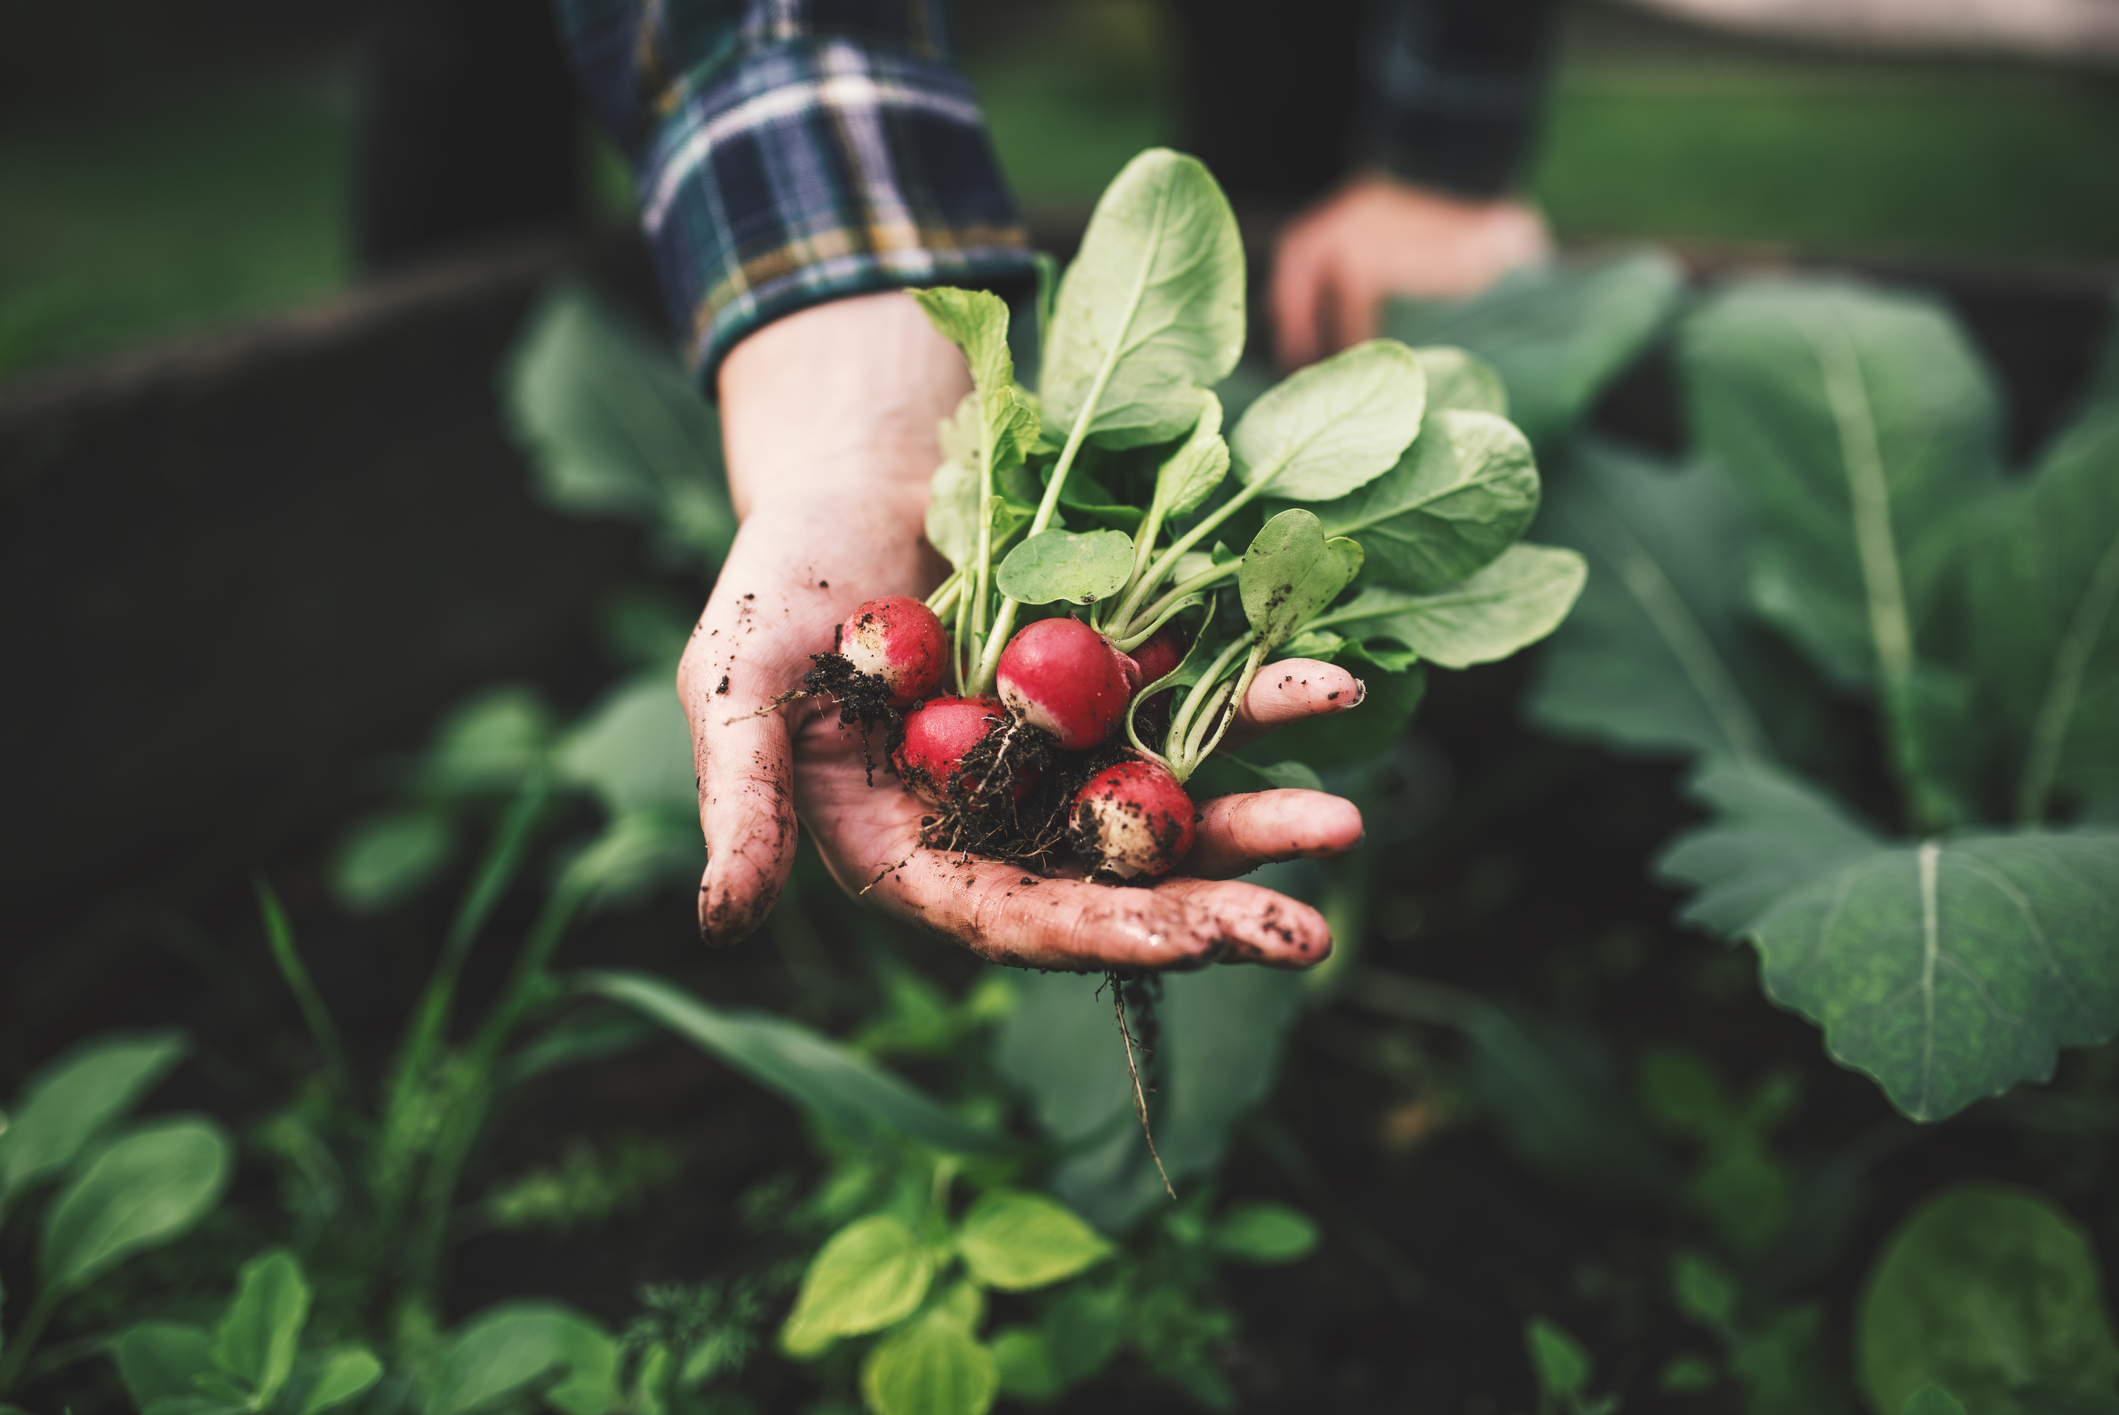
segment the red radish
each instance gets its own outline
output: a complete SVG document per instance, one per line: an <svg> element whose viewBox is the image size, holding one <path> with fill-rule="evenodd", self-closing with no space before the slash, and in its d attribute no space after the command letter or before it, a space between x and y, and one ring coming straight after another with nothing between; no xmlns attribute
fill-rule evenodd
<svg viewBox="0 0 2119 1415"><path fill-rule="evenodd" d="M1074 798L1072 831L1076 847L1092 865L1091 877L1151 878L1166 874L1182 860L1193 845L1196 813L1190 797L1174 776L1162 765L1137 756L1116 763L1093 776Z"/></svg>
<svg viewBox="0 0 2119 1415"><path fill-rule="evenodd" d="M930 804L941 805L948 799L966 800L978 791L979 781L974 776L956 780L963 758L994 730L1008 722L1002 704L994 698L943 697L932 699L913 710L905 719L903 740L892 758L899 774L909 789ZM1030 790L1037 776L1033 770L1019 775L1011 793L1018 801Z"/></svg>
<svg viewBox="0 0 2119 1415"><path fill-rule="evenodd" d="M906 596L887 596L864 602L841 628L837 650L857 673L879 681L895 707L906 709L939 688L948 662L948 638L939 618L922 601Z"/></svg>
<svg viewBox="0 0 2119 1415"><path fill-rule="evenodd" d="M1035 622L1018 631L1003 652L997 665L1000 696L1017 718L1051 734L1065 750L1080 751L1102 744L1119 727L1133 687L1128 682L1129 661L1095 630L1075 619L1062 617Z"/></svg>
<svg viewBox="0 0 2119 1415"><path fill-rule="evenodd" d="M1130 655L1137 667L1143 686L1158 680L1176 669L1183 660L1187 647L1183 633L1173 624L1166 624Z"/></svg>

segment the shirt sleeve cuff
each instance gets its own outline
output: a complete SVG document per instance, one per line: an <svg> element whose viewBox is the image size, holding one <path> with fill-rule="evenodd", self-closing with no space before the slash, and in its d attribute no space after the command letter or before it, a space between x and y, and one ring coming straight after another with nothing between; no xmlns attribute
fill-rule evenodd
<svg viewBox="0 0 2119 1415"><path fill-rule="evenodd" d="M719 362L739 339L767 322L811 305L856 294L923 285L1009 286L1034 276L1028 242L967 82L947 66L839 39L803 38L762 47L715 74L712 82L692 92L677 85L638 166L641 219L692 368L710 393Z"/></svg>

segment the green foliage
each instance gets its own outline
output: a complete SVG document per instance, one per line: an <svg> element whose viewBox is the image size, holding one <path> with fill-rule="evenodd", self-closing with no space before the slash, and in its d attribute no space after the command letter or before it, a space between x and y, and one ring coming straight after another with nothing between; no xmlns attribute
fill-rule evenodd
<svg viewBox="0 0 2119 1415"><path fill-rule="evenodd" d="M1497 415L1480 411L1442 410L1435 413L1391 468L1361 488L1315 509L1329 534L1355 536L1374 559L1376 572L1391 584L1416 592L1443 589L1490 564L1524 533L1537 509L1541 487L1529 443L1515 426Z"/></svg>
<svg viewBox="0 0 2119 1415"><path fill-rule="evenodd" d="M999 567L995 581L1004 595L1023 604L1042 604L1060 601L1087 605L1111 597L1125 588L1134 566L1133 538L1119 530L1101 529L1078 534L1060 529L1047 529L1018 544Z"/></svg>
<svg viewBox="0 0 2119 1415"><path fill-rule="evenodd" d="M202 1118L170 1118L134 1126L87 1162L75 1179L59 1194L46 1218L39 1257L41 1278L47 1293L71 1293L133 1253L178 1238L216 1205L227 1183L232 1161L230 1146L217 1124Z"/></svg>
<svg viewBox="0 0 2119 1415"><path fill-rule="evenodd" d="M2119 1372L2119 1351L2104 1304L2102 1277L2089 1236L2041 1194L1987 1182L1969 1182L1946 1190L1917 1207L1888 1241L1867 1282L1858 1316L1858 1365L1863 1391L1879 1415L1903 1409L1927 1382L1941 1385L1977 1411L2008 1415L2033 1409L2036 1396L2109 1395Z"/></svg>
<svg viewBox="0 0 2119 1415"><path fill-rule="evenodd" d="M956 1314L939 1307L902 1326L875 1347L861 1365L861 1391L874 1415L983 1415L993 1403L1001 1382L994 1354L977 1341Z"/></svg>
<svg viewBox="0 0 2119 1415"><path fill-rule="evenodd" d="M1275 1203L1254 1202L1232 1205L1208 1230L1207 1241L1216 1253L1231 1260L1259 1266L1276 1266L1299 1261L1315 1250L1321 1236L1314 1220L1294 1209Z"/></svg>
<svg viewBox="0 0 2119 1415"><path fill-rule="evenodd" d="M499 1305L470 1320L445 1349L436 1378L425 1394L423 1415L466 1415L497 1407L531 1386L539 1389L542 1402L565 1415L609 1415L625 1406L618 1382L620 1345L591 1321L561 1303L524 1303Z"/></svg>
<svg viewBox="0 0 2119 1415"><path fill-rule="evenodd" d="M450 862L456 845L454 822L447 812L418 806L374 816L355 825L342 841L332 864L331 881L335 900L351 914L383 912L409 900L434 881Z"/></svg>
<svg viewBox="0 0 2119 1415"><path fill-rule="evenodd" d="M1579 553L1560 548L1515 543L1482 570L1439 592L1414 595L1380 586L1370 587L1353 601L1314 619L1310 627L1342 630L1353 638L1390 640L1443 667L1461 668L1502 659L1552 632L1567 615L1586 579L1586 568Z"/></svg>
<svg viewBox="0 0 2119 1415"><path fill-rule="evenodd" d="M37 1071L7 1110L8 1123L0 1132L0 1215L33 1188L63 1172L99 1133L127 1112L182 1056L186 1047L180 1033L163 1031L134 1034L108 1033L89 1039Z"/></svg>
<svg viewBox="0 0 2119 1415"><path fill-rule="evenodd" d="M214 1329L157 1321L136 1323L119 1334L111 1349L127 1393L145 1415L203 1415L242 1412L275 1412L279 1415L317 1415L358 1398L382 1379L382 1364L363 1346L339 1346L303 1355L299 1349L310 1311L311 1290L301 1264L285 1250L268 1250L244 1265L232 1299Z"/></svg>
<svg viewBox="0 0 2119 1415"><path fill-rule="evenodd" d="M1267 650L1281 645L1334 599L1360 569L1360 547L1350 540L1327 540L1316 517L1305 509L1291 508L1269 520L1247 549L1238 580L1243 604L1257 641Z"/></svg>
<svg viewBox="0 0 2119 1415"><path fill-rule="evenodd" d="M626 1137L603 1150L578 1140L567 1145L557 1165L536 1167L491 1191L480 1204L491 1225L504 1230L539 1228L562 1234L603 1223L617 1215L637 1210L650 1194L667 1186L676 1176L680 1161L668 1142L642 1137Z"/></svg>
<svg viewBox="0 0 2119 1415"><path fill-rule="evenodd" d="M1524 1342L1538 1387L1541 1413L1563 1409L1570 1415L1608 1415L1621 1407L1617 1396L1589 1397L1588 1388L1595 1366L1586 1348L1562 1328L1543 1318L1533 1318L1525 1324Z"/></svg>
<svg viewBox="0 0 2119 1415"><path fill-rule="evenodd" d="M1966 1415L1965 1407L1948 1391L1931 1382L1921 1386L1910 1395L1901 1409L1900 1415Z"/></svg>
<svg viewBox="0 0 2119 1415"><path fill-rule="evenodd" d="M1940 1119L2022 1080L2050 1078L2058 1047L2099 1042L2119 1026L2119 975L2110 964L2114 940L2106 921L2119 906L2119 832L1976 833L1898 845L1869 834L1807 785L1768 767L1721 762L1701 772L1694 789L1720 813L1717 822L1681 839L1660 863L1666 874L1702 890L1685 917L1755 942L1768 995L1821 1025L1835 1057L1875 1077L1896 1106L1916 1120Z"/></svg>
<svg viewBox="0 0 2119 1415"><path fill-rule="evenodd" d="M1034 1193L994 1190L985 1195L965 1214L955 1245L973 1279L986 1286L1010 1292L1037 1288L1071 1277L1111 1255L1113 1246L1064 1206Z"/></svg>
<svg viewBox="0 0 2119 1415"><path fill-rule="evenodd" d="M636 331L598 299L576 285L561 284L549 291L532 315L501 376L509 430L530 455L537 487L548 503L572 514L614 516L647 524L663 533L671 550L709 571L720 563L735 533L735 520L720 473L719 420L670 353Z"/></svg>
<svg viewBox="0 0 2119 1415"><path fill-rule="evenodd" d="M1217 184L1196 159L1153 148L1134 158L1102 194L1077 257L1062 277L1040 376L1045 419L1054 428L1074 432L1079 419L1104 446L1127 447L1168 441L1193 426L1200 411L1197 388L1212 386L1231 371L1241 351L1244 333L1244 260L1234 216Z"/></svg>
<svg viewBox="0 0 2119 1415"><path fill-rule="evenodd" d="M1682 274L1674 260L1659 251L1642 250L1585 262L1566 262L1514 271L1474 298L1456 303L1394 301L1386 317L1387 333L1412 345L1457 345L1491 365L1506 388L1511 418L1542 448L1558 443L1611 380L1633 362L1675 311L1682 297Z"/></svg>
<svg viewBox="0 0 2119 1415"><path fill-rule="evenodd" d="M1355 491L1391 468L1420 431L1426 398L1426 379L1415 351L1394 340L1368 340L1296 372L1251 402L1228 439L1233 469L1246 488L1267 488L1278 498L1304 502L1330 501Z"/></svg>
<svg viewBox="0 0 2119 1415"><path fill-rule="evenodd" d="M934 1254L900 1218L878 1213L856 1221L832 1237L811 1261L792 1311L782 1331L782 1344L791 1355L815 1356L840 1337L859 1335L889 1327L911 1315L920 1305L934 1274Z"/></svg>
<svg viewBox="0 0 2119 1415"><path fill-rule="evenodd" d="M2119 1029L2109 887L2119 836L2099 827L2042 828L2051 802L2078 803L2104 779L2106 714L2099 713L2119 563L2119 505L2104 492L2112 412L2096 402L2027 481L2004 492L1998 472L1996 395L1966 340L1934 303L1831 280L1739 281L1685 322L1680 362L1705 464L1670 473L1597 447L1584 449L1548 529L1586 551L1599 575L1544 666L1532 710L1547 726L1632 749L1699 753L1694 789L1719 818L1677 842L1658 868L1700 891L1686 918L1758 949L1767 994L1823 1026L1833 1056L1875 1077L1896 1106L1918 1120L1944 1119L1975 1099L2051 1074L2057 1048L2099 1042ZM1912 840L1868 828L1786 764L1847 761L1863 744L1836 739L1822 696L1785 654L1801 652L1819 677L1875 702ZM1997 814L1996 769L2014 775L2015 831L1969 824Z"/></svg>

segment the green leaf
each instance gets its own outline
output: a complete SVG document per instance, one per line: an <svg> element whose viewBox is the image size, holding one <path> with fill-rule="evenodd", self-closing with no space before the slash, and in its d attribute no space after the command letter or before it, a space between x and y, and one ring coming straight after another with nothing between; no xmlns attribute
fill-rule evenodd
<svg viewBox="0 0 2119 1415"><path fill-rule="evenodd" d="M1551 633L1566 616L1583 587L1587 569L1579 553L1564 549L1517 543L1482 571L1436 593L1417 595L1373 585L1348 604L1316 618L1313 628L1332 627L1351 638L1394 640L1442 667L1457 668L1502 659Z"/></svg>
<svg viewBox="0 0 2119 1415"><path fill-rule="evenodd" d="M806 1270L797 1299L782 1331L782 1342L789 1353L801 1358L817 1355L838 1338L879 1330L900 1321L917 1310L933 1276L933 1256L927 1247L901 1219L878 1213L848 1224L823 1245Z"/></svg>
<svg viewBox="0 0 2119 1415"><path fill-rule="evenodd" d="M315 1372L297 1407L297 1415L318 1415L356 1398L376 1384L384 1374L381 1362L366 1347L350 1346L332 1350L319 1359Z"/></svg>
<svg viewBox="0 0 2119 1415"><path fill-rule="evenodd" d="M1735 1279L1725 1268L1704 1254L1685 1249L1674 1256L1672 1266L1672 1293L1679 1315L1726 1339L1734 1333L1739 1296Z"/></svg>
<svg viewBox="0 0 2119 1415"><path fill-rule="evenodd" d="M2109 1393L2119 1372L2119 1353L2105 1309L2095 1247L2085 1231L2041 1193L1987 1181L1956 1184L1920 1205L1888 1241L1861 1298L1857 1324L1858 1366L1862 1388L1877 1411L1899 1411L1926 1382L1941 1384L1983 1415L2016 1415L2020 1391L2036 1385L2060 1393Z"/></svg>
<svg viewBox="0 0 2119 1415"><path fill-rule="evenodd" d="M1656 1388L1661 1392L1673 1394L1692 1394L1710 1390L1721 1381L1720 1369L1712 1359L1698 1353L1681 1353L1666 1363L1656 1377Z"/></svg>
<svg viewBox="0 0 2119 1415"><path fill-rule="evenodd" d="M1029 605L1062 601L1087 605L1114 595L1125 586L1134 565L1133 539L1121 531L1106 528L1080 534L1055 528L1038 533L1014 548L1000 566L995 581L1006 597Z"/></svg>
<svg viewBox="0 0 2119 1415"><path fill-rule="evenodd" d="M215 1333L213 1356L218 1367L248 1384L261 1405L269 1402L285 1384L292 1371L301 1333L308 1316L311 1293L300 1263L286 1250L275 1248L252 1259L240 1270L236 1292Z"/></svg>
<svg viewBox="0 0 2119 1415"><path fill-rule="evenodd" d="M1343 590L1359 567L1359 556L1350 556L1323 535L1316 517L1306 510L1292 507L1269 520L1248 547L1237 579L1242 602L1258 641L1269 649L1289 639Z"/></svg>
<svg viewBox="0 0 2119 1415"><path fill-rule="evenodd" d="M610 819L604 831L568 861L563 881L567 889L579 891L585 906L594 909L632 904L657 888L693 884L704 864L705 854L694 812L667 808L629 810Z"/></svg>
<svg viewBox="0 0 2119 1415"><path fill-rule="evenodd" d="M126 1112L172 1068L187 1050L182 1034L172 1030L135 1033L104 1033L84 1041L43 1067L31 1078L7 1113L10 1120L0 1131L0 1211L15 1198L65 1169L99 1132Z"/></svg>
<svg viewBox="0 0 2119 1415"><path fill-rule="evenodd" d="M823 1122L856 1135L898 1134L955 1155L1008 1155L1015 1149L1006 1139L972 1127L926 1094L857 1053L813 1031L768 1014L718 1009L651 975L596 970L572 975L578 991L611 999L672 1030L773 1091L808 1109Z"/></svg>
<svg viewBox="0 0 2119 1415"><path fill-rule="evenodd" d="M696 812L697 792L690 731L682 704L665 673L645 673L616 688L561 741L555 759L563 778L595 791L610 812L617 815L635 807L667 807L682 812Z"/></svg>
<svg viewBox="0 0 2119 1415"><path fill-rule="evenodd" d="M1062 1290L1045 1309L1040 1328L1052 1366L1062 1386L1070 1386L1093 1377L1110 1362L1127 1330L1128 1289L1123 1280L1095 1284L1078 1282Z"/></svg>
<svg viewBox="0 0 2119 1415"><path fill-rule="evenodd" d="M443 797L506 795L517 791L526 777L544 762L554 730L551 712L533 689L504 686L479 694L451 710L417 771L419 789Z"/></svg>
<svg viewBox="0 0 2119 1415"><path fill-rule="evenodd" d="M150 1320L127 1327L110 1347L124 1385L135 1404L143 1409L156 1400L197 1394L196 1378L216 1372L211 1334L199 1326Z"/></svg>
<svg viewBox="0 0 2119 1415"><path fill-rule="evenodd" d="M1253 401L1236 425L1228 441L1236 474L1246 486L1269 485L1275 498L1312 503L1341 497L1390 470L1421 430L1426 390L1421 364L1411 349L1393 340L1369 340L1295 373Z"/></svg>
<svg viewBox="0 0 2119 1415"><path fill-rule="evenodd" d="M1837 1061L1875 1077L1895 1106L1918 1121L1938 1120L2022 1080L2049 1079L2059 1046L2096 1044L2119 1030L2119 944L2106 923L2119 909L2119 830L1979 832L1905 843L1879 840L1802 782L1767 766L1712 762L1695 779L1694 792L1718 811L1716 821L1679 839L1657 866L1663 875L1701 890L1685 918L1757 947L1767 995L1824 1027L1827 1048Z"/></svg>
<svg viewBox="0 0 2119 1415"><path fill-rule="evenodd" d="M41 1273L47 1290L71 1293L136 1251L168 1242L189 1229L218 1203L231 1169L231 1150L218 1125L200 1118L172 1118L135 1126L96 1156L58 1197L45 1220L40 1256Z"/></svg>
<svg viewBox="0 0 2119 1415"><path fill-rule="evenodd" d="M382 912L414 896L443 870L453 857L456 841L452 821L447 813L424 807L411 807L372 817L356 825L341 842L331 864L330 885L335 900L349 912L359 914Z"/></svg>
<svg viewBox="0 0 2119 1415"><path fill-rule="evenodd" d="M1386 317L1387 332L1413 345L1457 345L1491 363L1507 387L1512 419L1541 447L1567 434L1607 384L1636 360L1678 306L1684 278L1675 261L1658 251L1636 251L1587 262L1564 262L1514 271L1471 300L1452 303L1394 301Z"/></svg>
<svg viewBox="0 0 2119 1415"><path fill-rule="evenodd" d="M1948 1391L1932 1382L1920 1386L1907 1398L1901 1410L1901 1415L1966 1415L1965 1407Z"/></svg>
<svg viewBox="0 0 2119 1415"><path fill-rule="evenodd" d="M1429 591L1457 582L1492 562L1519 539L1537 511L1541 486L1529 443L1512 424L1489 413L1445 410L1430 417L1418 438L1384 474L1351 494L1315 509L1328 534L1355 537L1373 559L1375 578L1404 590Z"/></svg>
<svg viewBox="0 0 2119 1415"><path fill-rule="evenodd" d="M977 467L953 455L939 464L930 482L930 499L923 526L928 540L953 567L962 569L976 558L980 525L982 481ZM977 396L966 395L967 406Z"/></svg>
<svg viewBox="0 0 2119 1415"><path fill-rule="evenodd" d="M1157 474L1153 497L1165 518L1184 516L1201 507L1225 479L1232 455L1220 435L1223 416L1221 401L1210 391L1200 390L1201 408L1199 419L1185 441L1162 462Z"/></svg>
<svg viewBox="0 0 2119 1415"><path fill-rule="evenodd" d="M2066 432L2030 479L1985 527L1972 563L1970 587L1978 681L1995 697L2011 740L2010 764L2017 770L2016 810L2025 821L2041 818L2056 787L2077 802L2119 791L2119 475L2119 406L2107 405Z"/></svg>
<svg viewBox="0 0 2119 1415"><path fill-rule="evenodd" d="M1965 513L1997 487L1997 409L1992 384L1954 319L1936 302L1835 280L1760 279L1734 283L1700 308L1684 325L1682 358L1690 411L1702 448L1736 478L1756 510L1761 543L1753 593L1761 608L1841 681L1858 684L1895 676L1890 660L1912 657L1914 631L1936 605Z"/></svg>
<svg viewBox="0 0 2119 1415"><path fill-rule="evenodd" d="M1000 396L1013 390L1014 378L1013 361L1008 342L1009 314L1007 304L989 291L951 288L916 289L909 292L936 330L965 352L975 389L993 407Z"/></svg>
<svg viewBox="0 0 2119 1415"><path fill-rule="evenodd" d="M1803 710L1743 619L1749 528L1739 495L1712 463L1671 469L1584 437L1547 502L1538 531L1584 554L1590 570L1581 598L1544 653L1528 705L1534 721L1552 731L1622 749L1721 753L1744 757L1772 757L1769 722L1786 722Z"/></svg>
<svg viewBox="0 0 2119 1415"><path fill-rule="evenodd" d="M464 1415L498 1405L533 1385L541 1387L543 1402L567 1415L608 1415L623 1408L624 1399L618 1385L620 1349L618 1343L595 1324L564 1303L522 1302L492 1307L469 1320L449 1347L424 1404L425 1415Z"/></svg>
<svg viewBox="0 0 2119 1415"><path fill-rule="evenodd" d="M1563 1399L1582 1395L1594 1370L1590 1355L1580 1343L1562 1328L1543 1318L1534 1318L1525 1323L1524 1340L1541 1396L1547 1399Z"/></svg>
<svg viewBox="0 0 2119 1415"><path fill-rule="evenodd" d="M1041 375L1044 420L1053 433L1070 430L1086 416L1089 434L1106 447L1131 447L1172 440L1194 424L1200 408L1197 388L1215 385L1235 367L1244 339L1244 261L1241 240L1227 199L1199 161L1158 147L1134 157L1101 195L1077 256L1062 279Z"/></svg>
<svg viewBox="0 0 2119 1415"><path fill-rule="evenodd" d="M971 1275L980 1283L1006 1291L1021 1291L1042 1287L1079 1273L1110 1256L1114 1247L1067 1208L1039 1194L996 1189L982 1196L966 1214L955 1241Z"/></svg>
<svg viewBox="0 0 2119 1415"><path fill-rule="evenodd" d="M1042 1334L1033 1329L1018 1326L1004 1329L995 1334L989 1346L996 1368L999 1393L1021 1400L1043 1403L1056 1397L1065 1389L1054 1366L1051 1352Z"/></svg>
<svg viewBox="0 0 2119 1415"><path fill-rule="evenodd" d="M1319 1240L1318 1226L1305 1214L1281 1204L1262 1202L1232 1204L1208 1230L1208 1244L1224 1257L1258 1266L1278 1266L1300 1261L1314 1251Z"/></svg>
<svg viewBox="0 0 2119 1415"><path fill-rule="evenodd" d="M1489 362L1459 347L1433 346L1413 349L1427 383L1426 409L1429 415L1446 410L1483 412L1506 418L1508 414L1508 393L1500 374Z"/></svg>
<svg viewBox="0 0 2119 1415"><path fill-rule="evenodd" d="M994 1355L945 1313L932 1312L896 1331L874 1347L862 1363L859 1382L866 1404L875 1415L985 1415L999 1391L999 1374Z"/></svg>
<svg viewBox="0 0 2119 1415"><path fill-rule="evenodd" d="M503 370L503 399L510 433L529 455L538 491L549 504L574 515L613 516L655 525L708 569L720 564L737 528L724 480L719 419L669 352L636 330L592 294L573 284L554 286L532 313Z"/></svg>
<svg viewBox="0 0 2119 1415"><path fill-rule="evenodd" d="M1845 1415L1851 1403L1844 1388L1843 1361L1830 1347L1824 1334L1821 1304L1807 1303L1774 1313L1747 1330L1730 1351L1729 1367L1747 1389L1747 1409L1754 1415Z"/></svg>

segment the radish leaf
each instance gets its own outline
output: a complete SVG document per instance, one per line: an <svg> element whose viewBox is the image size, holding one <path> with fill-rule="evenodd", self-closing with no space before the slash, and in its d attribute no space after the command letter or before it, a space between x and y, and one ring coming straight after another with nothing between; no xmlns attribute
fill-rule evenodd
<svg viewBox="0 0 2119 1415"><path fill-rule="evenodd" d="M1049 528L1018 544L999 568L996 583L1007 598L1026 604L1041 604L1061 601L1086 605L1104 599L1123 589L1134 565L1133 540L1122 531L1104 529L1081 533Z"/></svg>
<svg viewBox="0 0 2119 1415"><path fill-rule="evenodd" d="M1438 590L1484 567L1517 541L1536 513L1541 488L1529 443L1511 423L1490 413L1446 410L1431 417L1419 436L1388 471L1351 494L1314 508L1327 533L1357 537L1375 561L1375 574L1385 582L1412 591Z"/></svg>
<svg viewBox="0 0 2119 1415"><path fill-rule="evenodd" d="M1328 541L1313 514L1295 507L1270 519L1248 548L1237 580L1242 602L1260 646L1267 650L1286 641L1344 589L1360 566L1359 548L1348 541Z"/></svg>
<svg viewBox="0 0 2119 1415"><path fill-rule="evenodd" d="M1369 340L1295 373L1260 396L1248 407L1229 438L1236 473L1246 486L1267 486L1280 499L1311 502L1343 496L1388 471L1420 432L1427 388L1419 360L1412 350L1392 340Z"/></svg>
<svg viewBox="0 0 2119 1415"><path fill-rule="evenodd" d="M1432 594L1417 595L1379 585L1369 587L1350 603L1315 619L1312 629L1333 628L1353 639L1392 639L1442 667L1459 668L1504 658L1550 634L1565 617L1581 591L1587 571L1581 556L1572 550L1518 543L1480 572Z"/></svg>
<svg viewBox="0 0 2119 1415"><path fill-rule="evenodd" d="M1212 392L1201 390L1201 413L1188 438L1163 462L1157 473L1152 515L1158 525L1166 518L1187 515L1204 503L1223 482L1230 464L1231 452L1221 437L1222 405Z"/></svg>
<svg viewBox="0 0 2119 1415"><path fill-rule="evenodd" d="M1441 410L1477 411L1508 417L1508 395L1500 374L1490 363L1463 349L1446 345L1413 349L1427 382L1427 411L1430 415Z"/></svg>
<svg viewBox="0 0 2119 1415"><path fill-rule="evenodd" d="M1134 158L1102 194L1078 255L1061 282L1041 378L1045 418L1055 431L1088 419L1086 431L1107 447L1131 447L1171 440L1193 425L1199 410L1197 387L1216 384L1235 367L1244 338L1244 258L1234 215L1216 182L1197 159L1153 148Z"/></svg>

